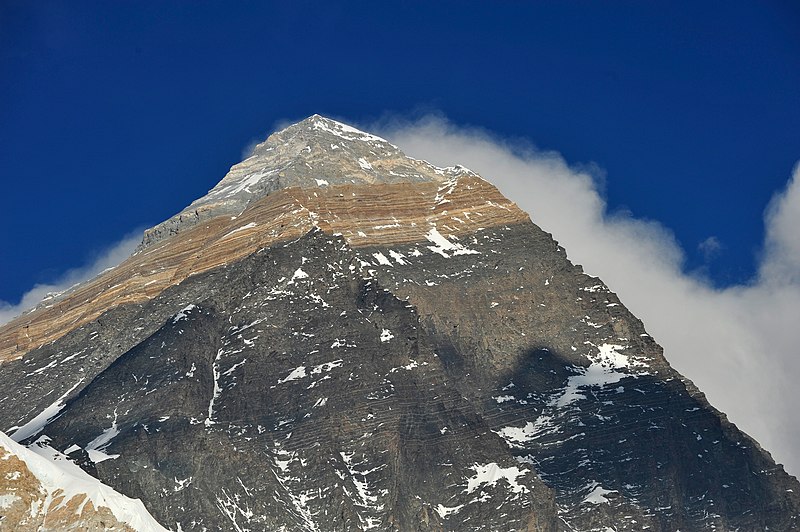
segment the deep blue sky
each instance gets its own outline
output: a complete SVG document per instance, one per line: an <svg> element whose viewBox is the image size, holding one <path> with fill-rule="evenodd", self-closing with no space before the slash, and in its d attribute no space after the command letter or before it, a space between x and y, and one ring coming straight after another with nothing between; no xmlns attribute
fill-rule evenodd
<svg viewBox="0 0 800 532"><path fill-rule="evenodd" d="M697 243L714 234L725 247L707 270L719 286L751 278L763 234L762 213L772 193L783 187L800 155L800 12L797 2L405 2L399 7L380 2L352 2L339 6L324 2L57 2L0 0L0 224L0 299L14 302L35 283L53 281L63 270L83 264L132 229L162 221L211 188L240 157L246 144L267 134L278 120L302 118L316 112L366 123L392 112L408 118L427 111L440 111L457 124L481 126L501 136L528 139L541 148L557 150L571 163L595 162L607 172L606 196L612 209L629 209L635 216L656 219L672 229L688 253L690 270L704 265Z"/></svg>

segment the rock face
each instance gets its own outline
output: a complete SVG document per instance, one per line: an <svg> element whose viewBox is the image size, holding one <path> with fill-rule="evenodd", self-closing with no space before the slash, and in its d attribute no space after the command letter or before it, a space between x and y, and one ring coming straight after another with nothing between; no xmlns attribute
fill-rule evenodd
<svg viewBox="0 0 800 532"><path fill-rule="evenodd" d="M490 184L461 167L442 169L405 156L387 141L315 115L271 136L212 190L176 216L146 232L141 248L124 263L0 329L0 428L27 442L46 434L50 444L122 494L141 499L157 521L174 530L744 530L793 530L800 526L800 485L669 365L655 341L606 286L569 262L563 249Z"/></svg>

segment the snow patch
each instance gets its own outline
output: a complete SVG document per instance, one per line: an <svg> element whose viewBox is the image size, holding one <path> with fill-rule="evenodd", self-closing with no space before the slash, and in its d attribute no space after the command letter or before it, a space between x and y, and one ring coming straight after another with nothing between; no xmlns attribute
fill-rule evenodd
<svg viewBox="0 0 800 532"><path fill-rule="evenodd" d="M82 378L66 392L54 402L27 423L22 426L17 428L11 437L15 442L19 442L37 434L56 416L61 412L65 405L64 401L69 394L82 383L84 379Z"/></svg>
<svg viewBox="0 0 800 532"><path fill-rule="evenodd" d="M456 513L464 507L464 505L460 505L453 507L447 507L441 504L440 504L434 509L439 515L442 519L446 518L448 515Z"/></svg>
<svg viewBox="0 0 800 532"><path fill-rule="evenodd" d="M278 385L287 382L300 379L306 376L306 366L299 366L289 373L285 378L278 381Z"/></svg>
<svg viewBox="0 0 800 532"><path fill-rule="evenodd" d="M390 260L382 253L380 252L376 252L378 253L374 253L371 255L377 259L379 264L383 265L392 266L392 264Z"/></svg>
<svg viewBox="0 0 800 532"><path fill-rule="evenodd" d="M475 250L469 249L465 247L461 244L452 242L446 238L434 227L424 236L435 246L427 246L430 250L441 255L446 258L457 255L476 254L480 254L480 252Z"/></svg>
<svg viewBox="0 0 800 532"><path fill-rule="evenodd" d="M294 273L291 279L287 283L287 285L290 285L295 284L296 279L297 280L306 279L310 276L300 268L298 268Z"/></svg>
<svg viewBox="0 0 800 532"><path fill-rule="evenodd" d="M609 502L605 495L607 495L615 492L615 490L605 490L597 481L592 481L583 489L589 489L590 491L583 500L582 503L587 503L596 505L601 504L608 504Z"/></svg>
<svg viewBox="0 0 800 532"><path fill-rule="evenodd" d="M243 230L249 229L257 226L256 222L251 222L243 226L237 228L229 232L223 236L223 238Z"/></svg>
<svg viewBox="0 0 800 532"><path fill-rule="evenodd" d="M624 378L644 374L643 372L633 373L625 373L618 370L630 370L635 367L647 367L645 363L634 360L620 352L625 346L614 344L604 344L598 347L597 355L587 355L591 363L588 368L578 368L579 374L570 377L561 395L550 402L550 406L566 406L580 399L584 399L585 395L581 392L581 388L600 387L616 383Z"/></svg>
<svg viewBox="0 0 800 532"><path fill-rule="evenodd" d="M484 465L476 464L471 467L475 471L475 475L467 479L467 485L465 492L469 494L475 491L484 485L494 486L501 478L507 482L513 493L526 493L529 491L527 487L517 483L517 478L526 474L528 471L521 470L515 466L504 468L500 467L497 463L492 462Z"/></svg>
<svg viewBox="0 0 800 532"><path fill-rule="evenodd" d="M173 318L172 322L173 324L185 319L187 319L189 314L193 309L198 308L193 304L189 304L189 305L180 310Z"/></svg>
<svg viewBox="0 0 800 532"><path fill-rule="evenodd" d="M532 441L537 433L539 428L534 423L529 421L522 428L518 427L508 426L494 432L500 436L511 446L519 446L519 444Z"/></svg>
<svg viewBox="0 0 800 532"><path fill-rule="evenodd" d="M115 408L114 417L111 427L106 429L86 446L86 450L90 460L96 464L106 460L118 458L121 455L109 455L104 452L111 442L120 432L117 426L117 412Z"/></svg>

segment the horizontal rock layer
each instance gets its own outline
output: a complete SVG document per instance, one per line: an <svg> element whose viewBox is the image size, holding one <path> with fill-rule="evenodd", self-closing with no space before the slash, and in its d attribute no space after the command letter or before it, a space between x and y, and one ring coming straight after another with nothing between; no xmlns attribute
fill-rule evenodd
<svg viewBox="0 0 800 532"><path fill-rule="evenodd" d="M186 229L174 237L146 247L113 269L0 328L0 361L13 360L95 319L104 312L118 305L144 302L187 278L236 261L260 249L299 237L316 226L331 234L343 234L350 245L359 247L411 242L428 242L426 235L434 228L439 228L439 233L456 236L468 234L480 227L487 228L524 221L529 218L489 183L472 175L466 174L445 183L428 182L364 185L342 185L303 189L295 187L276 191L252 204L238 216L218 216Z"/></svg>
<svg viewBox="0 0 800 532"><path fill-rule="evenodd" d="M800 484L705 400L694 386L670 367L659 346L609 288L569 261L564 250L492 186L463 168L439 169L404 156L386 141L317 116L273 135L205 197L148 233L137 253L121 265L0 329L0 429L27 443L45 436L53 447L120 492L141 499L160 523L180 530L500 530L795 530L800 512Z"/></svg>

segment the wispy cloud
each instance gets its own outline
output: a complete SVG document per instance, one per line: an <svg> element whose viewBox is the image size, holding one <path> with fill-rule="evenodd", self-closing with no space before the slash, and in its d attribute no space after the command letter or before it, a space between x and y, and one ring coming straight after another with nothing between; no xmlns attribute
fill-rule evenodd
<svg viewBox="0 0 800 532"><path fill-rule="evenodd" d="M757 277L750 283L718 290L706 279L683 270L684 253L667 227L655 221L638 219L627 213L610 213L601 193L601 183L595 168L570 166L558 153L537 151L533 147L503 140L483 130L457 127L440 116L427 117L413 122L385 120L376 128L407 153L442 166L462 164L480 173L530 214L534 222L550 233L565 247L570 258L607 283L665 349L665 355L675 368L695 382L717 408L764 446L795 475L800 475L800 416L795 404L800 404L800 387L795 383L800 376L800 236L800 166L790 178L784 191L776 194L765 213L766 235ZM708 241L704 246L711 252L719 251L718 241Z"/></svg>
<svg viewBox="0 0 800 532"><path fill-rule="evenodd" d="M142 239L142 228L133 231L100 253L86 265L68 270L59 277L57 281L47 284L38 284L34 286L23 295L20 301L16 304L0 300L0 326L24 312L34 307L48 294L61 292L68 289L76 284L92 278L105 269L116 266L126 258L131 255Z"/></svg>
<svg viewBox="0 0 800 532"><path fill-rule="evenodd" d="M717 257L724 247L721 241L715 236L711 236L698 243L698 249L702 254L706 263L707 263Z"/></svg>

